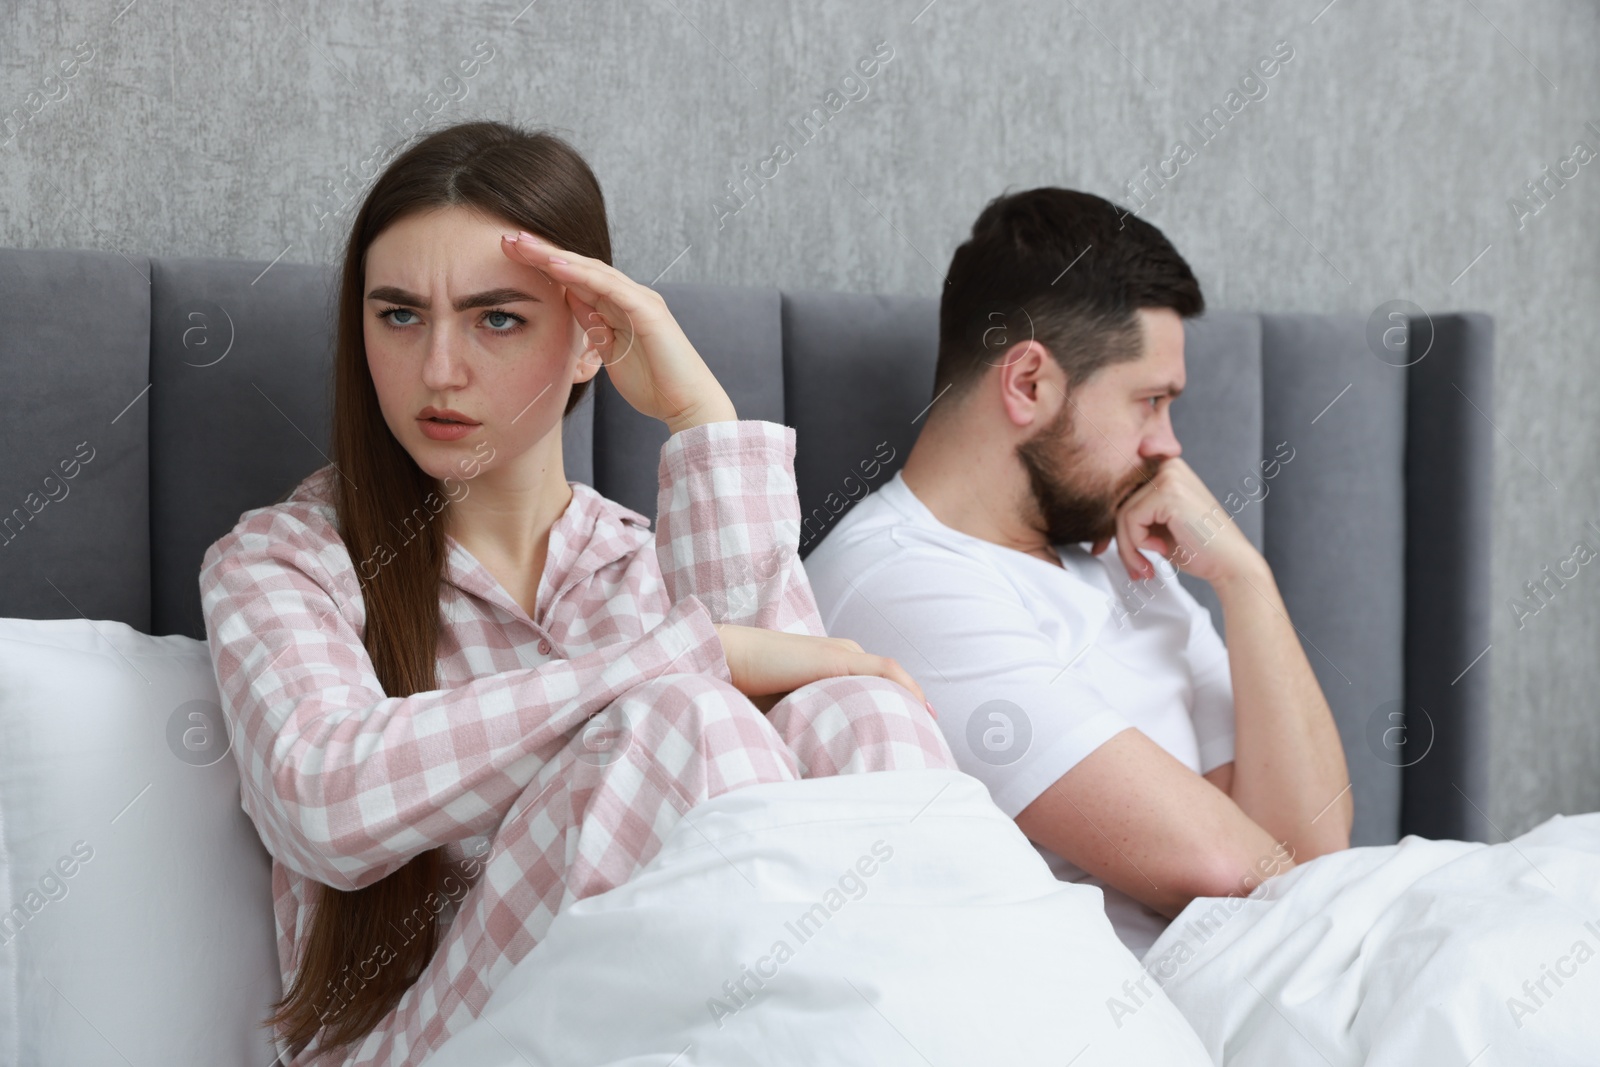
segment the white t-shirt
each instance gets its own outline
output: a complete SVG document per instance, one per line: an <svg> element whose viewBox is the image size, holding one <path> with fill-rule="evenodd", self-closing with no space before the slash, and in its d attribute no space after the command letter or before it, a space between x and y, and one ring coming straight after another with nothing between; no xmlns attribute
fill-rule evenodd
<svg viewBox="0 0 1600 1067"><path fill-rule="evenodd" d="M1084 757L1121 730L1137 727L1188 768L1202 774L1233 760L1233 697L1226 649L1206 609L1178 582L1174 567L1152 551L1142 553L1157 567L1157 578L1131 582L1113 544L1098 558L1081 545L1055 545L1064 570L1024 552L972 537L940 523L897 474L851 509L804 562L828 634L856 640L867 651L893 657L916 679L937 711L940 725L963 771L985 782L995 803L1013 818ZM1100 886L1111 923L1129 949L1141 958L1170 920L1042 847L1035 845L1057 878Z"/></svg>

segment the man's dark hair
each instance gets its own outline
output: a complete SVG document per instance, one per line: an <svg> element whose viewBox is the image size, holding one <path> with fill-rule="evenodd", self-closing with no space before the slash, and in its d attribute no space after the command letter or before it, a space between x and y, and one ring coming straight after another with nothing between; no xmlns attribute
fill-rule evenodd
<svg viewBox="0 0 1600 1067"><path fill-rule="evenodd" d="M1187 318L1205 310L1200 287L1187 263L1156 227L1101 197L1075 190L1043 187L994 198L979 215L968 240L954 252L941 300L935 398L949 386L957 396L972 386L1013 345L1035 338L1049 350L1074 386L1107 364L1139 358L1141 349L1137 309L1166 307Z"/></svg>

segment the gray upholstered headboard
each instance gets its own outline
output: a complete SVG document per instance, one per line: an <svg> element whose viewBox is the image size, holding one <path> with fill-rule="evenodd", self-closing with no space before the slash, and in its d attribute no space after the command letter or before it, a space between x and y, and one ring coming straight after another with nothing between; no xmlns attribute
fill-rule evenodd
<svg viewBox="0 0 1600 1067"><path fill-rule="evenodd" d="M1410 348L1373 352L1362 317L1215 312L1186 325L1188 388L1173 413L1185 455L1268 558L1340 727L1355 787L1357 844L1392 843L1401 832L1482 839L1481 815L1465 798L1484 794L1489 606L1492 321L1474 312L1411 321ZM0 614L10 617L116 619L149 633L204 637L196 579L203 551L248 509L276 501L307 473L326 463L333 274L327 267L214 259L153 259L82 250L0 250L0 392L9 404L0 492ZM673 311L745 416L794 425L806 550L856 498L900 467L930 401L937 324L934 299L699 285L661 285ZM567 474L648 515L654 515L656 460L666 427L629 409L603 376L565 428ZM1216 613L1208 587L1185 581Z"/></svg>

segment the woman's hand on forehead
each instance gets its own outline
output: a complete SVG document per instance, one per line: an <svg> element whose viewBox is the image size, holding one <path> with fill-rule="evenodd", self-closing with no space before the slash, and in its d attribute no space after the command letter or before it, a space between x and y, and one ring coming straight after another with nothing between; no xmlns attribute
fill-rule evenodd
<svg viewBox="0 0 1600 1067"><path fill-rule="evenodd" d="M738 418L732 402L671 314L660 294L602 261L566 250L545 239L525 231L501 237L502 249L509 258L537 269L562 288L568 304L586 336L585 357L598 359L623 398L643 414L665 421L673 433L705 422Z"/></svg>

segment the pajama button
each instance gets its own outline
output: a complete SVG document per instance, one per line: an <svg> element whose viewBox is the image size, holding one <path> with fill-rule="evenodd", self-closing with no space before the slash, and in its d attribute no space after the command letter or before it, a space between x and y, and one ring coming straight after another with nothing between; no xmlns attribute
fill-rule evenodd
<svg viewBox="0 0 1600 1067"><path fill-rule="evenodd" d="M541 639L538 646L539 652L542 654L548 655L551 651L552 646L548 640Z"/></svg>

